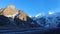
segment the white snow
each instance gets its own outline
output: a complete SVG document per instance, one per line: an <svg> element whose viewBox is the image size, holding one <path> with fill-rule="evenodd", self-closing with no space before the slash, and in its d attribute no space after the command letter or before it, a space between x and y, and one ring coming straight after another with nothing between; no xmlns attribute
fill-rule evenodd
<svg viewBox="0 0 60 34"><path fill-rule="evenodd" d="M50 15L55 13L50 11L49 12Z"/></svg>
<svg viewBox="0 0 60 34"><path fill-rule="evenodd" d="M31 18L33 16L28 16Z"/></svg>
<svg viewBox="0 0 60 34"><path fill-rule="evenodd" d="M43 14L39 13L34 17L42 16L41 15Z"/></svg>

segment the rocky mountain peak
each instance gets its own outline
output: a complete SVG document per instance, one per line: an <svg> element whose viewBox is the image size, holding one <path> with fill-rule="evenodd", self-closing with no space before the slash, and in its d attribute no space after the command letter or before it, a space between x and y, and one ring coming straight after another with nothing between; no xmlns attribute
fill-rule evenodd
<svg viewBox="0 0 60 34"><path fill-rule="evenodd" d="M26 14L21 10L20 9L18 16L16 17L24 21L27 21L27 14Z"/></svg>
<svg viewBox="0 0 60 34"><path fill-rule="evenodd" d="M34 21L27 14L25 14L25 12L23 10L18 10L15 8L15 6L12 5L10 5L2 9L0 9L0 21L4 25L6 21L6 24L8 24L7 26L9 25L9 26L11 25L12 26L12 23L14 26L19 26L19 27L28 27L29 28L29 27L38 27L38 24ZM0 24L1 25L1 24ZM9 24L10 24L10 25Z"/></svg>
<svg viewBox="0 0 60 34"><path fill-rule="evenodd" d="M13 19L15 15L18 14L18 10L14 7L16 6L10 5L6 7L3 11L3 15L7 17L12 17Z"/></svg>
<svg viewBox="0 0 60 34"><path fill-rule="evenodd" d="M15 8L15 6L13 5L10 5L6 7L10 8Z"/></svg>

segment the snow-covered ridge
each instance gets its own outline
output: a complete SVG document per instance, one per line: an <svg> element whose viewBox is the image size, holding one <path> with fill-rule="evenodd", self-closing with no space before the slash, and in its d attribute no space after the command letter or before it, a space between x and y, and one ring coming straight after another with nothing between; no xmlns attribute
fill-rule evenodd
<svg viewBox="0 0 60 34"><path fill-rule="evenodd" d="M48 14L43 15L42 13L38 13L38 14L34 16L36 17L43 16L55 14L55 12L50 12L49 10Z"/></svg>
<svg viewBox="0 0 60 34"><path fill-rule="evenodd" d="M41 15L43 14L39 13L34 17L42 16Z"/></svg>
<svg viewBox="0 0 60 34"><path fill-rule="evenodd" d="M48 27L52 27L50 28L57 27L60 23L60 12L48 12L48 14L42 15L41 13L36 15L33 19L34 20L41 26ZM42 16L42 17L41 18L41 16Z"/></svg>

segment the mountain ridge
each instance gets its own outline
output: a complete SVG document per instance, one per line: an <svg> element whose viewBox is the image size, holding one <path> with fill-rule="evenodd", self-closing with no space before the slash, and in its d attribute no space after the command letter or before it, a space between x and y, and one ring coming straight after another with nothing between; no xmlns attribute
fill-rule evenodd
<svg viewBox="0 0 60 34"><path fill-rule="evenodd" d="M2 17L7 17L8 21L6 22L10 23L10 26L12 24L16 26L28 28L33 27L39 27L39 25L34 21L26 14L25 15L24 11L20 10L20 11L15 8L15 6L11 5L8 6L2 9L0 9L0 15L2 15ZM4 24L4 22L2 19L6 20L4 19L6 18L1 18L1 19L3 22L0 22L0 23ZM33 23L35 24L32 24Z"/></svg>

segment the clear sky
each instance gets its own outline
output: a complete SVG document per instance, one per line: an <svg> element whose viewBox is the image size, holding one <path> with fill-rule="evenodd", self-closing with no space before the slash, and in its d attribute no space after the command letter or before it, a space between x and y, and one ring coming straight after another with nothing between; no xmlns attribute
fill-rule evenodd
<svg viewBox="0 0 60 34"><path fill-rule="evenodd" d="M16 8L19 10L24 10L24 12L30 16L34 16L39 13L47 13L49 11L60 11L60 0L0 0L0 8L1 8L5 7L9 5L13 5L17 7Z"/></svg>

